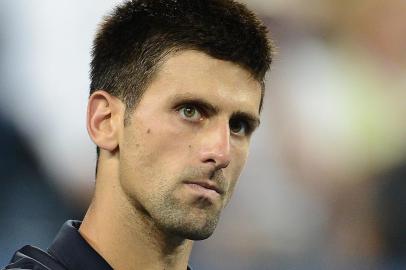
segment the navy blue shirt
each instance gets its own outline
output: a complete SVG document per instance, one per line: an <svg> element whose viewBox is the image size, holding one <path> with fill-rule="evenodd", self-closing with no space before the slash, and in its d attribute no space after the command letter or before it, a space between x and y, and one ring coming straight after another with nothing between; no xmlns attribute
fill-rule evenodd
<svg viewBox="0 0 406 270"><path fill-rule="evenodd" d="M46 252L32 246L27 245L16 252L8 265L3 269L22 269L45 270L112 270L114 269L89 245L78 231L81 223L80 221L74 221L70 220L63 225L52 244ZM192 270L189 266L187 270Z"/></svg>

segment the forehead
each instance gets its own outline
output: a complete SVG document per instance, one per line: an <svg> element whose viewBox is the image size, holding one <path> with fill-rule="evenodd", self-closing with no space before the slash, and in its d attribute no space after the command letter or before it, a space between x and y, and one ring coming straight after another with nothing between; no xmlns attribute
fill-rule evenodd
<svg viewBox="0 0 406 270"><path fill-rule="evenodd" d="M255 79L251 75L248 71L236 64L211 57L202 52L191 50L184 50L168 56L158 70L146 91L144 98L153 95L157 98L183 96L191 98L195 98L204 99L216 105L235 111L246 111L252 114L258 115L261 98L261 84Z"/></svg>

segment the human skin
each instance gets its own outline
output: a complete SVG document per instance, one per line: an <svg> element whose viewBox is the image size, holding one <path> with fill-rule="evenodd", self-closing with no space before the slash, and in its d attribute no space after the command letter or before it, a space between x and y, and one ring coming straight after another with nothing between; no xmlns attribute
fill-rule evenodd
<svg viewBox="0 0 406 270"><path fill-rule="evenodd" d="M247 157L251 132L244 133L247 123L256 127L259 122L259 111L261 96L261 85L248 71L233 63L216 59L201 52L189 50L170 55L163 63L125 124L125 105L118 99L103 91L97 91L89 98L87 126L90 137L101 148L94 197L79 231L94 249L115 269L186 269L193 241L208 238L215 229L221 211L229 201Z"/></svg>

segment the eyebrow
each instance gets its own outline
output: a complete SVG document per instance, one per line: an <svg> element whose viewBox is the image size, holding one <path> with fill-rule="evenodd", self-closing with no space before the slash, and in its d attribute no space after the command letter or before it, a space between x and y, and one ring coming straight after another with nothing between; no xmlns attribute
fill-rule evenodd
<svg viewBox="0 0 406 270"><path fill-rule="evenodd" d="M220 108L216 106L201 98L196 97L192 94L187 93L185 94L177 94L173 96L172 101L180 105L180 103L191 103L201 107L208 111L208 113L215 114L219 112ZM243 119L250 123L254 129L258 127L260 124L260 118L255 115L251 113L247 112L239 111L235 111L237 112L233 112L230 119L234 119L238 118L239 119Z"/></svg>
<svg viewBox="0 0 406 270"><path fill-rule="evenodd" d="M260 119L256 116L255 116L250 113L242 112L243 111L238 111L234 113L233 113L231 117L231 119L242 119L246 121L251 125L252 129L256 129L260 124Z"/></svg>

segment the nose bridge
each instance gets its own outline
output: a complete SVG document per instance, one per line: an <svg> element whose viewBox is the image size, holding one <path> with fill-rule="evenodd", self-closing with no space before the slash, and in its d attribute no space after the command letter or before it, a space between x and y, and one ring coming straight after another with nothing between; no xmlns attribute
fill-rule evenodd
<svg viewBox="0 0 406 270"><path fill-rule="evenodd" d="M204 162L215 163L215 167L223 168L227 167L230 161L231 156L230 155L230 133L229 124L227 120L222 119L218 119L218 121L213 121L206 131L203 139L202 152L202 161Z"/></svg>

